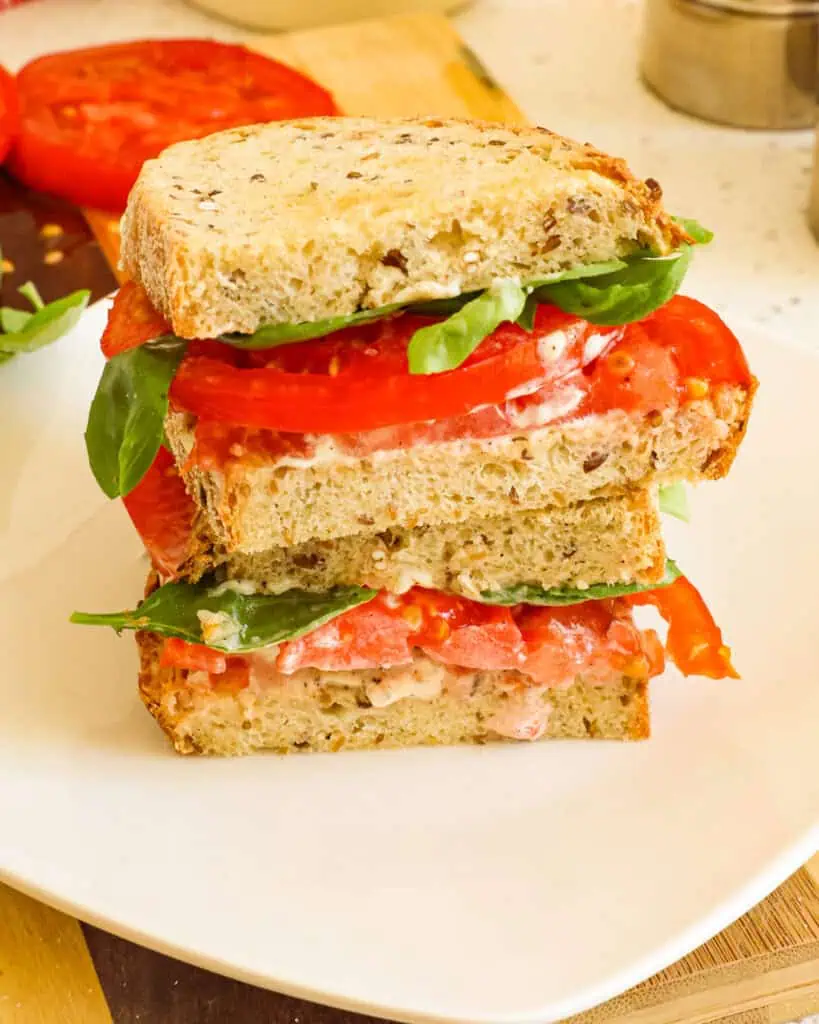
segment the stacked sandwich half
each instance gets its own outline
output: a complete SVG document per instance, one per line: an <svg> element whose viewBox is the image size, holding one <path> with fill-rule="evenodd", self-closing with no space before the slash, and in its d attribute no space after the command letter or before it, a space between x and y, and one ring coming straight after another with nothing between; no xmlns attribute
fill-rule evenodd
<svg viewBox="0 0 819 1024"><path fill-rule="evenodd" d="M733 675L729 652L698 592L665 555L658 510L658 488L725 475L745 431L755 384L736 338L708 307L676 294L703 228L666 215L657 182L635 180L623 163L546 131L433 119L390 121L326 118L241 128L173 147L143 168L122 223L122 258L131 280L116 296L102 344L108 361L91 409L86 437L92 471L108 496L122 496L154 562L143 601L131 611L74 618L139 631L142 699L180 752L239 753L563 737L641 738L649 735L648 684L670 658L684 674ZM634 622L634 605L652 605L668 623L666 638Z"/></svg>

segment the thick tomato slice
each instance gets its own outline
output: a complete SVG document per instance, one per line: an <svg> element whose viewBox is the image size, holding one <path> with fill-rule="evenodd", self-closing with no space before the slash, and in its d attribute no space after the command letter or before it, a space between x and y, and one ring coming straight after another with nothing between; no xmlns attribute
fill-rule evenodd
<svg viewBox="0 0 819 1024"><path fill-rule="evenodd" d="M174 142L201 137L226 128L266 121L338 113L331 95L308 77L278 62L240 46L199 39L137 41L50 54L30 62L17 74L22 130L10 156L13 174L35 189L58 194L76 204L120 211L144 161Z"/></svg>
<svg viewBox="0 0 819 1024"><path fill-rule="evenodd" d="M718 679L739 677L731 662L731 650L725 644L721 632L698 590L684 577L680 577L668 587L627 596L620 600L632 605L653 605L669 625L665 648L673 662L684 675L703 676Z"/></svg>
<svg viewBox="0 0 819 1024"><path fill-rule="evenodd" d="M188 494L177 470L174 457L161 446L153 463L141 482L122 500L157 570L165 576L173 576L188 556L196 511L194 503Z"/></svg>
<svg viewBox="0 0 819 1024"><path fill-rule="evenodd" d="M407 363L407 346L414 332L431 320L405 314L334 334L331 338L282 347L265 353L266 367L252 368L225 364L221 359L192 353L183 360L171 388L171 398L179 407L206 419L295 433L342 433L372 430L388 426L461 416L482 405L504 402L511 391L547 376L537 343L559 326L577 321L550 307L541 307L534 331L530 334L514 324L502 324L457 370L431 375L410 375ZM566 363L579 364L583 338L579 333ZM252 357L256 363L263 357L257 352Z"/></svg>
<svg viewBox="0 0 819 1024"><path fill-rule="evenodd" d="M460 417L480 406L496 407L495 417L509 417L507 395L526 384L539 386L524 402L548 404L569 381L581 392L572 416L618 409L648 413L707 393L712 384L750 384L752 378L737 340L716 314L693 300L675 296L664 308L637 325L601 330L546 306L539 309L533 334L506 323L483 342L464 365L449 373L413 376L408 373L405 352L412 333L426 321L408 314L322 339L244 356L244 362L212 351L208 356L189 355L182 363L170 392L176 405L204 419L281 432L328 434L360 433L398 425ZM571 327L572 343L557 365L544 365L538 343L554 331ZM591 335L608 334L614 341L581 372L585 342ZM505 433L517 429L511 421Z"/></svg>
<svg viewBox="0 0 819 1024"><path fill-rule="evenodd" d="M122 285L115 296L101 340L101 348L104 355L109 359L115 355L157 339L163 335L172 333L172 328L164 318L154 310L143 289L137 283L129 281Z"/></svg>
<svg viewBox="0 0 819 1024"><path fill-rule="evenodd" d="M4 161L19 131L19 120L17 94L15 79L6 69L0 66L0 164Z"/></svg>

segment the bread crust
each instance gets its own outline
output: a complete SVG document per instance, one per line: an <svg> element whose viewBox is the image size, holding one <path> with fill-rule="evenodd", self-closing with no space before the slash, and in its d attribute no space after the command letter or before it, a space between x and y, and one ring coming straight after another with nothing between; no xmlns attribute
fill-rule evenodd
<svg viewBox="0 0 819 1024"><path fill-rule="evenodd" d="M567 738L636 740L649 737L648 684L625 677L612 685L592 686L579 679L569 688L532 688L518 672L471 673L465 687L464 674L420 656L412 669L419 677L439 680L443 692L430 698L404 697L385 707L373 706L368 697L368 685L382 674L371 672L329 673L308 669L295 673L286 689L276 688L217 691L185 670L159 666L160 639L150 634L138 633L141 669L138 689L146 706L180 754L243 755L267 749L279 753L466 743L485 743L505 740L491 727L496 715L503 715L512 701L531 700L548 711L543 739Z"/></svg>
<svg viewBox="0 0 819 1024"><path fill-rule="evenodd" d="M165 430L189 491L208 519L208 527L217 544L229 552L252 553L319 540L501 516L610 496L677 480L717 479L728 471L746 428L754 390L725 385L715 388L710 397L645 417L618 411L544 427L530 433L505 438L441 443L325 465L299 467L231 461L222 472L206 471L191 463L195 420L183 413L170 413Z"/></svg>
<svg viewBox="0 0 819 1024"><path fill-rule="evenodd" d="M576 265L627 256L641 249L666 254L689 237L663 210L661 188L654 179L638 180L622 160L544 129L456 119L315 118L237 128L167 148L159 158L144 163L121 224L121 266L145 288L152 301L182 337L210 337L229 332L251 333L263 323L314 321L397 302L437 298L488 287L496 278L534 279Z"/></svg>

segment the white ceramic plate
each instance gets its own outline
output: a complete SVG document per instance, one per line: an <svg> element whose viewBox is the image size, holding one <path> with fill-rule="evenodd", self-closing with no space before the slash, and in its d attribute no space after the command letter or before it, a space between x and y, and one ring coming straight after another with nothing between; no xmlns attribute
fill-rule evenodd
<svg viewBox="0 0 819 1024"><path fill-rule="evenodd" d="M750 331L741 332L762 387L746 445L729 480L696 492L692 527L670 527L671 549L708 597L735 650L742 682L681 680L671 673L653 688L654 739L647 744L544 744L218 761L175 757L136 697L133 640L67 624L70 610L130 607L139 596L146 566L123 510L100 497L85 464L81 431L101 363L96 347L104 310L99 305L55 348L2 367L0 385L0 638L4 655L0 694L0 873L13 884L130 938L208 967L290 993L400 1019L540 1024L582 1010L634 984L705 940L774 888L819 847L819 546L815 530L819 499L818 360Z"/></svg>

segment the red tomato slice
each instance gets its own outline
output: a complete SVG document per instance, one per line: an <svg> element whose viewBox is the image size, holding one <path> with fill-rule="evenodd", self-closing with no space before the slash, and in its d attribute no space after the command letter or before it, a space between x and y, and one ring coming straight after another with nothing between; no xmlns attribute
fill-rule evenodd
<svg viewBox="0 0 819 1024"><path fill-rule="evenodd" d="M560 363L556 380L541 364L536 342L559 327L583 322L542 305L532 334L506 323L484 341L462 367L444 374L410 376L405 363L406 344L423 319L407 315L341 332L328 339L288 346L264 354L254 353L252 361L268 358L266 368L248 367L227 354L228 365L215 352L203 358L192 353L182 362L171 390L172 399L181 408L209 420L283 432L327 434L361 433L391 426L462 416L479 406L501 406L514 389L539 380L546 381L526 402L547 402L582 364L583 343L589 335L606 332L587 324ZM578 416L617 408L646 412L663 408L721 383L750 384L751 376L737 340L715 313L693 300L677 297L643 322L609 330L620 339L571 381L586 394L572 414ZM503 407L497 414L509 418ZM692 378L699 390L691 391Z"/></svg>
<svg viewBox="0 0 819 1024"><path fill-rule="evenodd" d="M122 500L157 570L165 576L173 576L188 556L196 509L184 486L173 457L164 447L160 447L153 464L138 485Z"/></svg>
<svg viewBox="0 0 819 1024"><path fill-rule="evenodd" d="M538 341L561 325L577 322L554 308L542 306L532 334L513 324L502 324L457 370L431 375L410 375L407 364L407 344L416 330L432 321L428 318L404 315L335 333L331 338L282 347L268 352L266 368L245 368L191 353L182 361L170 392L175 405L206 419L295 433L341 433L366 431L394 425L462 416L479 406L504 402L511 391L547 376L538 349ZM579 364L583 338L578 334L570 359Z"/></svg>
<svg viewBox="0 0 819 1024"><path fill-rule="evenodd" d="M104 355L108 358L156 339L173 331L169 323L154 309L141 286L128 280L116 293L101 340L101 348Z"/></svg>
<svg viewBox="0 0 819 1024"><path fill-rule="evenodd" d="M226 128L267 121L337 113L337 107L328 91L295 70L243 47L199 39L137 41L51 54L30 62L18 74L22 132L11 154L11 171L30 187L62 196L77 204L121 211L143 163L176 141L198 138Z"/></svg>
<svg viewBox="0 0 819 1024"><path fill-rule="evenodd" d="M680 577L668 587L636 594L620 599L632 605L653 605L669 625L665 649L683 675L695 675L718 679L739 677L731 662L731 650L725 644L721 632L698 590L684 577Z"/></svg>
<svg viewBox="0 0 819 1024"><path fill-rule="evenodd" d="M19 131L19 120L17 94L15 79L6 69L0 66L0 164L4 161Z"/></svg>

